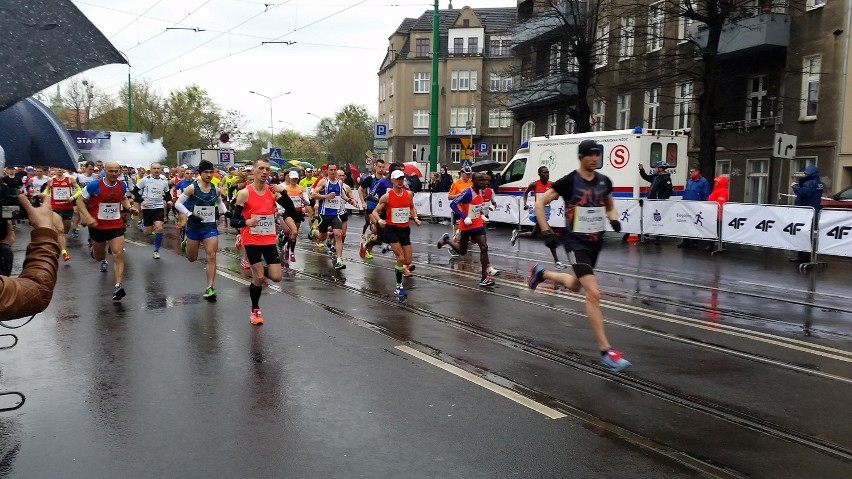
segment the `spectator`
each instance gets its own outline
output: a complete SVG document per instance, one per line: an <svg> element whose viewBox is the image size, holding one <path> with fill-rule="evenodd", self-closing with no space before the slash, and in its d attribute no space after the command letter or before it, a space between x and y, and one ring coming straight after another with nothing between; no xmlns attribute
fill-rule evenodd
<svg viewBox="0 0 852 479"><path fill-rule="evenodd" d="M694 201L706 201L710 193L710 188L706 179L701 175L700 168L696 165L692 165L688 172L688 179L684 191L682 199ZM695 240L685 239L676 246L681 248L697 244Z"/></svg>
<svg viewBox="0 0 852 479"><path fill-rule="evenodd" d="M824 192L824 186L820 179L818 170L815 165L807 165L804 171L804 175L791 185L795 198L794 205L799 206L808 206L813 207L815 212L814 219L814 225L818 224L818 217L820 209L821 198ZM802 263L810 261L810 256L808 252L798 252L796 256L788 259L792 262L797 262Z"/></svg>
<svg viewBox="0 0 852 479"><path fill-rule="evenodd" d="M669 165L664 161L657 161L654 166L656 171L650 175L645 172L644 167L641 163L638 166L641 178L651 183L648 194L648 199L659 200L666 200L670 198L673 188L670 174L666 171ZM655 244L660 244L660 236L655 237Z"/></svg>
<svg viewBox="0 0 852 479"><path fill-rule="evenodd" d="M714 186L712 191L707 198L708 201L714 201L718 203L717 216L717 231L719 231L718 227L718 223L720 223L722 218L722 212L724 204L729 200L728 183L728 177L720 175L714 179ZM712 251L714 248L714 244L712 240L705 249L707 251Z"/></svg>
<svg viewBox="0 0 852 479"><path fill-rule="evenodd" d="M438 173L434 171L431 175L428 185L428 188L430 192L437 192L440 181L440 177Z"/></svg>
<svg viewBox="0 0 852 479"><path fill-rule="evenodd" d="M447 168L445 165L440 168L440 178L438 186L437 192L449 192L452 186L454 180L447 170Z"/></svg>
<svg viewBox="0 0 852 479"><path fill-rule="evenodd" d="M350 187L350 189L356 189L356 184L351 169L347 169L344 173L345 178L343 183Z"/></svg>
<svg viewBox="0 0 852 479"><path fill-rule="evenodd" d="M422 191L422 181L416 173L408 177L408 182L410 191L416 193Z"/></svg>
<svg viewBox="0 0 852 479"><path fill-rule="evenodd" d="M488 170L487 173L488 176L490 181L489 187L496 193L498 191L500 184L500 179L499 175L496 175L492 170Z"/></svg>

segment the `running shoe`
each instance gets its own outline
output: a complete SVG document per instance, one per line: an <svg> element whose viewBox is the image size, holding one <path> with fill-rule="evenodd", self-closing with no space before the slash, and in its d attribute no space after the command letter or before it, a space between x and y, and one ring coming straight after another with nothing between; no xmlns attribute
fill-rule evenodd
<svg viewBox="0 0 852 479"><path fill-rule="evenodd" d="M621 352L612 348L610 348L602 353L601 363L603 367L611 371L616 372L620 371L632 365L628 360L624 359Z"/></svg>
<svg viewBox="0 0 852 479"><path fill-rule="evenodd" d="M556 261L555 264L555 268L560 271L564 270L568 268L568 265L560 261Z"/></svg>
<svg viewBox="0 0 852 479"><path fill-rule="evenodd" d="M159 252L158 251L154 251L153 254L153 259L160 259L161 257Z"/></svg>
<svg viewBox="0 0 852 479"><path fill-rule="evenodd" d="M336 262L335 260L334 268L337 270L339 270L346 269L346 265L344 263L342 258L337 258Z"/></svg>
<svg viewBox="0 0 852 479"><path fill-rule="evenodd" d="M287 239L288 239L285 235L281 234L279 234L277 238L277 245L279 249L284 249L284 248L287 243Z"/></svg>
<svg viewBox="0 0 852 479"><path fill-rule="evenodd" d="M536 288L543 280L544 267L537 263L532 266L530 271L530 275L528 279L528 286L531 290L535 290Z"/></svg>
<svg viewBox="0 0 852 479"><path fill-rule="evenodd" d="M387 254L391 249L390 245L384 243L381 250L382 254Z"/></svg>
<svg viewBox="0 0 852 479"><path fill-rule="evenodd" d="M407 296L407 291L401 286L396 286L394 290L394 295L398 296L399 297L403 297Z"/></svg>
<svg viewBox="0 0 852 479"><path fill-rule="evenodd" d="M333 257L336 256L336 249L333 245L327 248L327 250L328 254Z"/></svg>
<svg viewBox="0 0 852 479"><path fill-rule="evenodd" d="M495 283L491 277L492 276L486 276L485 278L480 281L479 285L484 287L488 287L496 285L495 284Z"/></svg>
<svg viewBox="0 0 852 479"><path fill-rule="evenodd" d="M500 271L494 268L490 265L489 265L487 269L487 274L490 276L496 276Z"/></svg>
<svg viewBox="0 0 852 479"><path fill-rule="evenodd" d="M289 254L289 260L291 263L295 263L296 262L296 258L295 253L291 251Z"/></svg>
<svg viewBox="0 0 852 479"><path fill-rule="evenodd" d="M313 229L309 229L308 235L308 239L311 240L313 240L315 235L315 230Z"/></svg>
<svg viewBox="0 0 852 479"><path fill-rule="evenodd" d="M516 242L518 238L518 234L521 232L517 229L513 229L511 234L510 243L511 246L515 246Z"/></svg>
<svg viewBox="0 0 852 479"><path fill-rule="evenodd" d="M447 245L450 239L450 235L446 232L437 243L437 248L441 248Z"/></svg>
<svg viewBox="0 0 852 479"><path fill-rule="evenodd" d="M76 229L72 231L72 238L76 239L79 238L79 229Z"/></svg>
<svg viewBox="0 0 852 479"><path fill-rule="evenodd" d="M364 257L366 259L372 259L374 258L373 254L369 251L366 251Z"/></svg>
<svg viewBox="0 0 852 479"><path fill-rule="evenodd" d="M408 265L403 265L403 276L405 277L409 277L413 276L411 269Z"/></svg>
<svg viewBox="0 0 852 479"><path fill-rule="evenodd" d="M120 300L125 296L126 296L126 292L121 284L120 284L116 286L115 286L113 295L112 299L115 301L119 301Z"/></svg>
<svg viewBox="0 0 852 479"><path fill-rule="evenodd" d="M447 250L452 259L458 258L461 256L456 250L452 248L448 248L448 250Z"/></svg>
<svg viewBox="0 0 852 479"><path fill-rule="evenodd" d="M240 263L243 269L250 269L251 267L250 263L246 260L248 259L242 258L244 259L241 259Z"/></svg>
<svg viewBox="0 0 852 479"><path fill-rule="evenodd" d="M64 261L67 262L70 260L70 256L65 249L62 252L62 256Z"/></svg>
<svg viewBox="0 0 852 479"><path fill-rule="evenodd" d="M184 253L186 252L187 240L185 239L183 239L180 244L180 249L182 253Z"/></svg>
<svg viewBox="0 0 852 479"><path fill-rule="evenodd" d="M92 248L93 244L93 241L91 239L87 239L87 244L89 248Z"/></svg>
<svg viewBox="0 0 852 479"><path fill-rule="evenodd" d="M253 309L250 315L250 323L253 325L261 325L263 324L263 320L262 313L260 309Z"/></svg>
<svg viewBox="0 0 852 479"><path fill-rule="evenodd" d="M216 298L216 293L213 287L208 287L202 297L207 300L215 300Z"/></svg>
<svg viewBox="0 0 852 479"><path fill-rule="evenodd" d="M366 244L363 240L360 244L359 249L359 256L363 259L365 258L366 254Z"/></svg>
<svg viewBox="0 0 852 479"><path fill-rule="evenodd" d="M108 268L108 264L106 260L103 260L100 265L100 272L105 273L107 272Z"/></svg>

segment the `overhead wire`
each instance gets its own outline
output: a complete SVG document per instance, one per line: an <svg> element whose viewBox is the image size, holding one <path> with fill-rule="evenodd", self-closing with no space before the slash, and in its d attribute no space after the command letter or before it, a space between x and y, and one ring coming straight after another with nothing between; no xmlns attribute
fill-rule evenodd
<svg viewBox="0 0 852 479"><path fill-rule="evenodd" d="M107 38L110 40L112 39L134 23L138 21L139 18L164 1L162 0L157 0L156 2L143 12L123 27L109 37Z"/></svg>

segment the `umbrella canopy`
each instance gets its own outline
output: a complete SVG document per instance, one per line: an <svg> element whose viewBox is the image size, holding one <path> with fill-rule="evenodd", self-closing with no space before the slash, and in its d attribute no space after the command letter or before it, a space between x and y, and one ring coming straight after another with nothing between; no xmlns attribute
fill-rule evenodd
<svg viewBox="0 0 852 479"><path fill-rule="evenodd" d="M62 168L76 173L78 160L81 156L75 141L52 111L40 102L32 98L27 98L0 112L0 145L5 150L6 164L15 166L34 165Z"/></svg>
<svg viewBox="0 0 852 479"><path fill-rule="evenodd" d="M472 171L477 172L484 172L489 170L496 171L501 170L505 165L498 162L494 160L488 160L480 161L476 163L471 166Z"/></svg>
<svg viewBox="0 0 852 479"><path fill-rule="evenodd" d="M411 176L415 174L422 178L423 174L415 162L408 162L403 164L404 166L404 172L406 176Z"/></svg>
<svg viewBox="0 0 852 479"><path fill-rule="evenodd" d="M360 172L358 168L353 163L349 163L348 165L353 179L356 183L359 181L360 176Z"/></svg>
<svg viewBox="0 0 852 479"><path fill-rule="evenodd" d="M312 164L308 162L297 160L289 160L286 164L303 170L307 168L314 168L313 164Z"/></svg>
<svg viewBox="0 0 852 479"><path fill-rule="evenodd" d="M115 63L127 63L124 58L103 35L70 0L3 0L0 4L0 31L4 32L0 54L0 110L7 108L20 100L72 76L95 67Z"/></svg>

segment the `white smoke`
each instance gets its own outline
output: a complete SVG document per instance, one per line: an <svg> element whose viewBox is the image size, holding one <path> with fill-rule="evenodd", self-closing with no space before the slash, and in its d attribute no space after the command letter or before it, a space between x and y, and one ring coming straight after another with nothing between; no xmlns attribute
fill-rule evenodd
<svg viewBox="0 0 852 479"><path fill-rule="evenodd" d="M163 145L162 139L151 139L147 133L111 132L110 145L110 151L101 151L95 150L91 152L91 159L95 161L100 160L105 162L112 160L119 162L123 166L136 167L140 165L149 170L151 163L162 162L166 158L167 152Z"/></svg>

